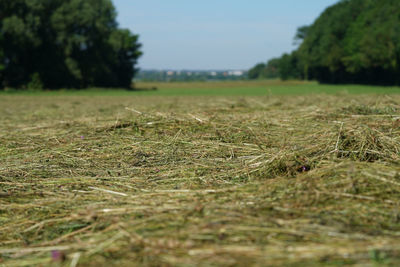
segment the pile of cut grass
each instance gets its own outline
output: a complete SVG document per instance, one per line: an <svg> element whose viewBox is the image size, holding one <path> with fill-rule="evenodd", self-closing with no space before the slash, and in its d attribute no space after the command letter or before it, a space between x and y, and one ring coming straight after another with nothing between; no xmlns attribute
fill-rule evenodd
<svg viewBox="0 0 400 267"><path fill-rule="evenodd" d="M328 265L383 265L392 266L400 264L400 104L400 96L338 95L239 97L167 97L147 96L117 97L37 96L3 95L0 99L0 266L25 266L58 264L62 266L134 265L157 266L215 265L228 266L260 265L264 266L291 265L311 266Z"/></svg>

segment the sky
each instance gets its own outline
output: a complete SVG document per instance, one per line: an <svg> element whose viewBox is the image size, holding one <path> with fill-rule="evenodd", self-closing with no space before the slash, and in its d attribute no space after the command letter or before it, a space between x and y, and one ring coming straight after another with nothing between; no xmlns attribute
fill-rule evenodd
<svg viewBox="0 0 400 267"><path fill-rule="evenodd" d="M140 69L201 70L247 70L256 64L292 51L296 48L292 41L298 27L311 24L321 13L324 9L338 2L338 0L197 0L113 0L118 13L118 20L120 27L129 29L134 33L139 35L139 42L143 45L142 50L144 54L139 60Z"/></svg>

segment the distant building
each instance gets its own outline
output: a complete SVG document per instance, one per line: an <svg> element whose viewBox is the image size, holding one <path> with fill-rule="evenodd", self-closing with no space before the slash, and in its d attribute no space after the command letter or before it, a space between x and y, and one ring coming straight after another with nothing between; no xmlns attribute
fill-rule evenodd
<svg viewBox="0 0 400 267"><path fill-rule="evenodd" d="M236 71L230 71L229 70L228 75L233 76L241 76L245 73L244 72L239 70L234 70Z"/></svg>
<svg viewBox="0 0 400 267"><path fill-rule="evenodd" d="M240 70L178 70L142 70L136 75L135 80L138 81L205 81L228 80L241 80L247 78L247 72Z"/></svg>

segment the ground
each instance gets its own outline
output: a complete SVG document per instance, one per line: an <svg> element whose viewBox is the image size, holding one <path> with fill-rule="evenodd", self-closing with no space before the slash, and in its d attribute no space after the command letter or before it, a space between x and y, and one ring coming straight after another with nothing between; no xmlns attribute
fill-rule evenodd
<svg viewBox="0 0 400 267"><path fill-rule="evenodd" d="M4 93L0 95L0 266L109 266L113 265L176 266L318 266L323 265L400 266L400 96L398 88L351 87L347 86L328 87L305 83L260 82L245 84L192 84L157 84L159 91L124 92L22 93ZM139 84L140 88L151 88L155 85ZM225 94L214 92L220 88Z"/></svg>

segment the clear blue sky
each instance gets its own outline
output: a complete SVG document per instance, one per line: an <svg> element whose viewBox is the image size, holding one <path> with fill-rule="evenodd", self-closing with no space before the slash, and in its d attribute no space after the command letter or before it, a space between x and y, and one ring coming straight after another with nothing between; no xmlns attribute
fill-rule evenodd
<svg viewBox="0 0 400 267"><path fill-rule="evenodd" d="M325 8L339 1L337 0L205 0L113 0L118 12L118 20L121 27L128 28L133 32L140 35L140 41L143 45L144 54L139 61L139 67L143 69L200 69L204 70L219 69L247 69L258 63L291 51L296 48L293 45L293 38L299 26L311 24Z"/></svg>

